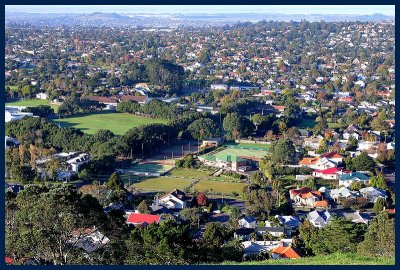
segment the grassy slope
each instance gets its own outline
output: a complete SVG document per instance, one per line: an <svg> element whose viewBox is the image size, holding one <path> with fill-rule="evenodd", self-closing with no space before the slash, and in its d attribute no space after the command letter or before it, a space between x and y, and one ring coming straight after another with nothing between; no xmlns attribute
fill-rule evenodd
<svg viewBox="0 0 400 270"><path fill-rule="evenodd" d="M118 135L122 135L127 132L131 128L153 123L167 123L169 120L161 119L155 119L137 116L129 114L118 113L112 112L100 112L98 113L94 113L78 115L73 116L64 118L60 120L61 125L63 127L71 127L75 128L80 129L84 132L89 134L93 134L99 129L106 129L111 130L114 134ZM60 121L57 119L53 121Z"/></svg>
<svg viewBox="0 0 400 270"><path fill-rule="evenodd" d="M318 256L298 259L288 260L287 259L281 260L273 260L257 261L238 263L241 265L394 265L394 259L380 258L376 258L362 257L355 254L348 254L333 254L322 256ZM233 262L226 262L222 264L233 265L238 264Z"/></svg>
<svg viewBox="0 0 400 270"><path fill-rule="evenodd" d="M209 190L209 192L212 188L212 193L219 192L225 194L230 194L234 191L240 194L244 193L243 192L243 188L248 184L243 183L223 182L214 181L206 180L201 180L201 181L197 183L194 187L197 191L201 191L204 192L205 190Z"/></svg>

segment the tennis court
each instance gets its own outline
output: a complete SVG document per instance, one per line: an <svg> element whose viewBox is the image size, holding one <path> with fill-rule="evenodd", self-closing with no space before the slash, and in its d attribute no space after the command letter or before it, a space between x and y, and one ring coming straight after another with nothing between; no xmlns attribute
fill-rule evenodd
<svg viewBox="0 0 400 270"><path fill-rule="evenodd" d="M227 145L226 143L226 148L221 151L215 151L205 156L235 156L253 160L259 160L264 157L265 157L268 151L267 151L265 147L256 149L256 147L253 147L253 149L251 149L245 145L245 146L240 147L237 145L231 144L231 146Z"/></svg>

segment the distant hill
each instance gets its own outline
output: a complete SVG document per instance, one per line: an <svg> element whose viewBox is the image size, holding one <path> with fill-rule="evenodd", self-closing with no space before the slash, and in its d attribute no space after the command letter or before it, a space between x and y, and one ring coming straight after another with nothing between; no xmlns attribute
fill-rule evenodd
<svg viewBox="0 0 400 270"><path fill-rule="evenodd" d="M222 26L228 24L233 24L239 22L256 22L264 20L271 21L299 21L304 20L311 21L325 21L329 22L342 21L380 21L393 20L395 16L387 16L382 14L362 15L330 14L311 14L307 15L303 14L262 14L254 13L232 14L164 14L159 15L145 14L124 14L95 12L88 14L59 14L53 13L49 14L35 13L24 13L6 12L5 17L6 26L12 23L26 23L39 26L49 25L52 26L72 25L79 26L129 26L160 27L195 26Z"/></svg>

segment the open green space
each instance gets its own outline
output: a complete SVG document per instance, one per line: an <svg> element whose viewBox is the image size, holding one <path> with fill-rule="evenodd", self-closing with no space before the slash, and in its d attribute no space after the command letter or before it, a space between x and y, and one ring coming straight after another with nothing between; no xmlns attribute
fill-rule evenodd
<svg viewBox="0 0 400 270"><path fill-rule="evenodd" d="M349 253L337 253L335 254L324 255L322 256L308 257L297 259L283 259L275 260L273 259L261 261L253 261L240 263L230 262L224 262L223 265L394 265L395 261L394 258L379 258L363 257L355 254Z"/></svg>
<svg viewBox="0 0 400 270"><path fill-rule="evenodd" d="M169 173L169 175L176 177L190 178L201 179L207 179L211 178L210 173L212 172L208 171L203 171L192 169L179 168L175 168L174 170Z"/></svg>
<svg viewBox="0 0 400 270"><path fill-rule="evenodd" d="M303 118L299 124L296 126L299 128L305 129L306 128L314 128L315 124L316 126L316 121L313 119L305 119Z"/></svg>
<svg viewBox="0 0 400 270"><path fill-rule="evenodd" d="M155 163L145 163L141 164L136 164L132 166L129 169L123 170L128 173L131 172L144 172L159 173L163 173L173 168L173 166L171 165L167 165Z"/></svg>
<svg viewBox="0 0 400 270"><path fill-rule="evenodd" d="M76 115L70 116L60 119L55 119L54 121L61 124L62 127L71 127L79 129L86 133L90 134L94 134L97 130L102 129L107 129L111 131L117 135L122 135L127 132L131 128L154 123L166 123L169 121L164 119L150 118L143 117L130 114L119 113L107 111L100 111L100 112Z"/></svg>
<svg viewBox="0 0 400 270"><path fill-rule="evenodd" d="M216 181L204 180L200 180L194 187L195 190L203 192L207 190L211 193L232 194L230 193L235 192L239 194L243 194L243 189L247 184L243 183L225 182Z"/></svg>
<svg viewBox="0 0 400 270"><path fill-rule="evenodd" d="M188 179L183 179L168 177L160 177L156 178L150 178L144 179L140 182L133 184L132 187L140 189L146 191L146 190L163 191L170 191L175 189L179 189L183 190L183 189L191 184L194 180Z"/></svg>
<svg viewBox="0 0 400 270"><path fill-rule="evenodd" d="M227 143L223 145L226 146L230 148L248 149L251 150L259 150L268 151L270 147L270 145L269 144L253 143Z"/></svg>
<svg viewBox="0 0 400 270"><path fill-rule="evenodd" d="M223 150L215 153L216 154L209 154L205 156L231 156L244 157L248 159L255 159L259 160L267 155L267 150L255 150L253 149L239 148L228 147Z"/></svg>
<svg viewBox="0 0 400 270"><path fill-rule="evenodd" d="M25 100L21 100L12 102L8 102L7 101L6 106L21 106L32 107L36 107L42 105L48 105L52 108L53 108L56 113L58 112L58 109L59 105L51 104L50 103L48 100L34 99L27 99Z"/></svg>

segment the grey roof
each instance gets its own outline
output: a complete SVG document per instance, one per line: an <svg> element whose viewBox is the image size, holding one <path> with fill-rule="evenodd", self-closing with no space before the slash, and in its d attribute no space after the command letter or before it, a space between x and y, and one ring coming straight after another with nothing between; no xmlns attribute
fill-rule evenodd
<svg viewBox="0 0 400 270"><path fill-rule="evenodd" d="M285 227L281 226L277 226L279 227L258 227L254 230L257 232L279 232L284 233L285 231Z"/></svg>

